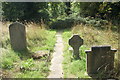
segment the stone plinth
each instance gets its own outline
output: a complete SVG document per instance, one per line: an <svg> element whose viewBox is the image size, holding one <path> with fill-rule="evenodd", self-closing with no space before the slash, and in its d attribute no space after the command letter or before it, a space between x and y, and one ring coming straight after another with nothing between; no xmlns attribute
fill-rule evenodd
<svg viewBox="0 0 120 80"><path fill-rule="evenodd" d="M91 51L89 50L84 51L87 53L87 72L89 76L97 75L99 72L104 72L105 73L109 71L113 70L114 66L114 53L118 50L112 49L111 51L111 46L95 46L91 48Z"/></svg>

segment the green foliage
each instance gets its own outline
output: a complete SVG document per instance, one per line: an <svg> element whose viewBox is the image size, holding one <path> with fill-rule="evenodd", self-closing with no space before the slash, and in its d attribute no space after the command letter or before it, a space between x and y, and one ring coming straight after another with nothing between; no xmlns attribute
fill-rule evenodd
<svg viewBox="0 0 120 80"><path fill-rule="evenodd" d="M49 65L48 67L49 63L47 63L44 61L33 61L34 66L33 66L28 70L20 72L17 72L15 76L17 78L43 78L47 77L49 71L49 67L48 69Z"/></svg>
<svg viewBox="0 0 120 80"><path fill-rule="evenodd" d="M34 66L33 59L31 58L32 59L28 59L24 61L22 61L21 65L21 69L25 70L24 71L28 70L32 67Z"/></svg>
<svg viewBox="0 0 120 80"><path fill-rule="evenodd" d="M99 18L106 19L113 22L115 24L120 24L119 22L118 22L120 19L119 15L120 17L119 13L120 15L119 5L120 7L120 2L107 2L99 3L93 2L91 3L80 3L80 14L84 16L90 16ZM117 19L118 21L116 21Z"/></svg>
<svg viewBox="0 0 120 80"><path fill-rule="evenodd" d="M96 13L97 15L97 11L99 8L100 3L94 2L90 2L84 3L86 2L81 2L80 5L80 14L82 14L84 16L90 16L94 17L95 15ZM94 6L94 7L93 8L93 6Z"/></svg>
<svg viewBox="0 0 120 80"><path fill-rule="evenodd" d="M63 41L64 39L66 43L70 37L72 36L72 32L69 31L71 30L64 30L63 35L62 33L63 37L62 35L63 39ZM68 44L68 43L65 44L69 45Z"/></svg>
<svg viewBox="0 0 120 80"><path fill-rule="evenodd" d="M52 21L58 17L61 16L65 15L65 11L66 7L64 3L62 2L50 2L49 1L47 10L50 16L50 20L52 20Z"/></svg>
<svg viewBox="0 0 120 80"><path fill-rule="evenodd" d="M2 49L1 63L1 67L4 69L10 69L14 67L14 63L18 61L16 60L19 60L19 58L17 54L13 51L12 50L8 50Z"/></svg>
<svg viewBox="0 0 120 80"><path fill-rule="evenodd" d="M60 29L71 28L73 26L74 20L72 19L66 19L64 20L58 20L54 22L50 25L50 28L55 29Z"/></svg>
<svg viewBox="0 0 120 80"><path fill-rule="evenodd" d="M86 55L85 50L89 49L84 45L83 44L80 48L80 55L82 59L86 61Z"/></svg>
<svg viewBox="0 0 120 80"><path fill-rule="evenodd" d="M53 22L52 23L50 26L50 28L55 29L61 29L70 28L74 26L74 25L81 24L81 23L84 24L91 25L95 27L99 27L104 26L108 24L108 22L109 21L98 18L90 17L84 17L86 18L78 16L76 17L77 16L72 16L70 17L66 17L60 20L57 20Z"/></svg>
<svg viewBox="0 0 120 80"><path fill-rule="evenodd" d="M3 14L2 6L2 2L0 0L0 22L2 19L2 12Z"/></svg>
<svg viewBox="0 0 120 80"><path fill-rule="evenodd" d="M66 51L66 48L64 52L64 53L63 57L64 55L63 67L64 73L64 77L67 78L71 77L72 74L74 76L71 78L78 78L78 77L83 78L87 78L89 77L85 74L87 73L86 70L86 58L84 57L86 57L85 53L81 53L80 55L81 55L82 60L75 60L72 58L72 54L69 50L68 52L68 46Z"/></svg>
<svg viewBox="0 0 120 80"><path fill-rule="evenodd" d="M54 26L50 28L57 28L56 25L61 28L72 27L70 26L73 22L73 18L75 21L80 21L80 22L85 24L85 23L94 25L99 27L102 24L98 21L88 21L85 19L79 17L88 17L90 16L96 18L106 19L114 23L115 24L119 24L120 16L119 4L120 2L115 2L111 3L103 2L99 3L99 2L66 2L47 2L38 3L34 2L26 3L28 2L11 3L6 2L2 3L4 13L3 14L3 19L5 20L16 21L16 20L24 22L25 21L34 21L38 23L41 22L43 22L49 25ZM67 20L66 21L66 16L69 19ZM72 23L69 22L72 20ZM65 26L66 27L63 27L64 24ZM67 24L71 24L69 25L66 25ZM62 22L63 25L61 25ZM69 17L73 17L72 18Z"/></svg>
<svg viewBox="0 0 120 80"><path fill-rule="evenodd" d="M75 16L73 17L80 15L80 3L78 2L73 2L71 3L72 7L71 5L72 16Z"/></svg>
<svg viewBox="0 0 120 80"><path fill-rule="evenodd" d="M6 2L2 4L3 6L3 11L4 11L3 15L6 19L11 21L15 21L23 16L24 16L24 9L26 9L22 7L25 7L22 3L6 3ZM19 7L20 5L21 7Z"/></svg>
<svg viewBox="0 0 120 80"><path fill-rule="evenodd" d="M83 79L86 70L86 62L82 60L76 60L70 63L69 66L71 66L70 69L69 68L70 72L72 74L76 75L77 77L82 77ZM80 74L82 74L81 76ZM82 72L82 73L81 73Z"/></svg>
<svg viewBox="0 0 120 80"><path fill-rule="evenodd" d="M102 13L104 15L101 15L108 19L112 19L110 18L116 19L120 19L119 16L120 10L119 9L120 3L119 5L120 2L115 2L111 3L104 3L100 4L99 9L99 13L101 14Z"/></svg>
<svg viewBox="0 0 120 80"><path fill-rule="evenodd" d="M38 71L27 71L24 73L16 73L16 78L44 78L44 75L40 75L42 74Z"/></svg>
<svg viewBox="0 0 120 80"><path fill-rule="evenodd" d="M23 2L18 2L20 3L15 2L13 3L11 2L7 3L9 2L4 2L3 5L3 11L4 11L3 15L5 20L14 21L18 20L21 21L25 21L26 19L27 23L29 21L33 21L40 22L41 19L48 21L49 20L49 16L45 9L47 8L47 3L43 2L45 3L41 3L29 2L31 3Z"/></svg>
<svg viewBox="0 0 120 80"><path fill-rule="evenodd" d="M13 60L11 59L5 59L2 63L2 68L5 69L11 69L13 66Z"/></svg>

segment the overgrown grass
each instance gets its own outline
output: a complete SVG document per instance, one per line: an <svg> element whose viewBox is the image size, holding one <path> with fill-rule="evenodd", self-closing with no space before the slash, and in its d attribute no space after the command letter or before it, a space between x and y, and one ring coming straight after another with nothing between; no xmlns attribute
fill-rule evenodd
<svg viewBox="0 0 120 80"><path fill-rule="evenodd" d="M0 49L2 52L0 57L1 61L0 64L1 62L0 68L2 75L1 77L12 78L44 78L48 76L50 63L47 59L49 57L45 57L41 59L35 60L34 61L31 57L31 54L37 51L44 50L48 50L46 51L52 52L53 50L56 39L55 37L56 31L50 30L46 30L44 27L44 25L40 25L33 23L26 24L26 31L27 45L28 51L24 51L16 52L11 49L9 36L9 32L8 27L10 23L6 22L8 23L1 23L2 27L2 40L1 38L2 47Z"/></svg>
<svg viewBox="0 0 120 80"><path fill-rule="evenodd" d="M84 45L86 45L89 49L91 46L98 45L111 45L112 47L113 48L114 48L118 49L118 32L116 32L118 31L114 32L110 29L111 27L111 25L104 26L105 28L106 29L101 29L93 27L93 26L88 25L84 25L80 24L82 25L77 25L72 28L72 33L75 34L79 34L84 40Z"/></svg>
<svg viewBox="0 0 120 80"><path fill-rule="evenodd" d="M99 29L89 25L85 25L81 24L79 25L74 26L71 30L65 31L64 30L63 37L63 38L65 42L64 55L63 54L64 58L63 64L64 76L66 78L88 78L89 76L87 75L86 68L86 55L85 50L89 50L92 46L99 45L111 45L112 47L113 48L118 49L118 33L116 32L111 31L110 27L109 29L110 25L104 27L109 27L107 28L103 30L104 29ZM82 60L74 60L72 57L72 53L69 49L70 45L69 47L68 42L69 38L74 34L77 34L81 36L83 38L84 42L83 46L81 46L80 50L80 54L82 58Z"/></svg>
<svg viewBox="0 0 120 80"><path fill-rule="evenodd" d="M47 50L52 51L53 50L56 39L55 37L56 31L51 30L47 30L43 28L42 27L37 25L35 26L30 24L30 26L28 25L27 31L27 35L28 47L31 51L42 50Z"/></svg>

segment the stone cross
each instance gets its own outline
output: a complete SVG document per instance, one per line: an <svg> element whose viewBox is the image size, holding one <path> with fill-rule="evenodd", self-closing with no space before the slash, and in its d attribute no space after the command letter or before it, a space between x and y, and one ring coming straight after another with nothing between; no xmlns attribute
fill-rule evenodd
<svg viewBox="0 0 120 80"><path fill-rule="evenodd" d="M73 49L73 57L76 59L80 59L79 53L79 49L81 46L82 44L83 46L83 39L78 35L73 35L69 40L69 44Z"/></svg>
<svg viewBox="0 0 120 80"><path fill-rule="evenodd" d="M16 51L25 50L27 49L26 40L26 35L25 26L22 24L18 22L15 22L9 26L9 32L10 36L11 46L13 49L14 50Z"/></svg>

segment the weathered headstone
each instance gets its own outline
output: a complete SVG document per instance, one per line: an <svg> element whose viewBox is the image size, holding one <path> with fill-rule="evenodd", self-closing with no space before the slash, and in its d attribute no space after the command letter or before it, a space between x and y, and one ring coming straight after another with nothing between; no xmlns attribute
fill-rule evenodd
<svg viewBox="0 0 120 80"><path fill-rule="evenodd" d="M83 46L83 39L78 35L73 35L69 40L69 44L73 49L73 57L76 59L80 59L79 53L79 49L82 44Z"/></svg>
<svg viewBox="0 0 120 80"><path fill-rule="evenodd" d="M111 51L111 46L95 46L91 48L91 51L89 50L84 51L87 53L87 71L88 75L92 77L96 77L98 73L99 74L100 72L104 72L104 74L108 72L109 71L113 70L114 66L114 53L118 50L112 49Z"/></svg>
<svg viewBox="0 0 120 80"><path fill-rule="evenodd" d="M14 48L12 49L17 51L22 50L26 50L27 49L26 40L26 35L25 26L22 24L18 22L15 22L9 26L9 33L10 35L11 47Z"/></svg>

